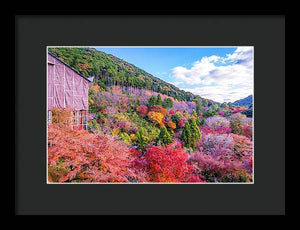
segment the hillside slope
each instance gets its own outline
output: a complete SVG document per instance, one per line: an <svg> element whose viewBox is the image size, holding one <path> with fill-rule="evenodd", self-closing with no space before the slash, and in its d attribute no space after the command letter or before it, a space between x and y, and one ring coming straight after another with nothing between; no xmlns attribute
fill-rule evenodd
<svg viewBox="0 0 300 230"><path fill-rule="evenodd" d="M252 105L253 97L254 96L251 95L247 96L247 97L236 101L232 103L233 105L240 106L248 106Z"/></svg>
<svg viewBox="0 0 300 230"><path fill-rule="evenodd" d="M180 101L184 100L187 101L201 100L204 105L220 104L211 100L203 98L197 95L181 90L175 86L162 80L127 62L114 56L97 50L93 48L49 48L50 52L82 74L87 77L95 76L94 82L103 87L115 85L136 87L134 88L152 90L156 92L168 95Z"/></svg>

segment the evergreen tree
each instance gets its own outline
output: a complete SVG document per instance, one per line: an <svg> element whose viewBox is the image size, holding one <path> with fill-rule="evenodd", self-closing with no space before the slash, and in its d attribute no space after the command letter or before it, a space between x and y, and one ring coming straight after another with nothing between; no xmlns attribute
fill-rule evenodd
<svg viewBox="0 0 300 230"><path fill-rule="evenodd" d="M184 128L183 128L181 136L181 140L184 142L184 146L187 148L191 148L193 144L192 145L193 139L190 127L190 125L188 121L186 121L185 124Z"/></svg>
<svg viewBox="0 0 300 230"><path fill-rule="evenodd" d="M197 100L196 103L196 112L199 116L203 111L202 106L202 104L201 100Z"/></svg>
<svg viewBox="0 0 300 230"><path fill-rule="evenodd" d="M159 93L157 97L156 105L162 105L162 101L161 96Z"/></svg>
<svg viewBox="0 0 300 230"><path fill-rule="evenodd" d="M141 150L145 149L149 139L148 137L144 135L144 130L142 126L141 128L137 134L136 135L136 139L135 137L134 141L137 145L138 146L137 148Z"/></svg>
<svg viewBox="0 0 300 230"><path fill-rule="evenodd" d="M165 126L164 125L160 128L160 132L158 136L156 141L165 144L163 145L169 144L175 141L173 139L172 137L168 131L167 130Z"/></svg>
<svg viewBox="0 0 300 230"><path fill-rule="evenodd" d="M197 141L199 141L201 138L201 133L199 127L197 125L195 120L194 119L190 121L191 123L190 127L193 138Z"/></svg>
<svg viewBox="0 0 300 230"><path fill-rule="evenodd" d="M208 110L204 112L204 116L207 117L209 117L217 115L217 112L213 110L210 108Z"/></svg>
<svg viewBox="0 0 300 230"><path fill-rule="evenodd" d="M155 97L156 96L151 96L148 101L148 106L150 106L155 105L157 101Z"/></svg>
<svg viewBox="0 0 300 230"><path fill-rule="evenodd" d="M198 118L197 116L196 121L197 126L200 126L201 125L201 121L199 117Z"/></svg>
<svg viewBox="0 0 300 230"><path fill-rule="evenodd" d="M166 98L163 102L162 106L167 109L168 108L172 108L173 107L173 103L172 99L168 98Z"/></svg>
<svg viewBox="0 0 300 230"><path fill-rule="evenodd" d="M194 109L192 112L192 114L196 119L198 117L196 111Z"/></svg>

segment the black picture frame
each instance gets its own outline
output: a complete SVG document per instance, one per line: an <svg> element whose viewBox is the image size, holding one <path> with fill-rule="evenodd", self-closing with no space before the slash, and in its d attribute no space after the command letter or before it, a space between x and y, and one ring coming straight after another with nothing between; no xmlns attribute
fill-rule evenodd
<svg viewBox="0 0 300 230"><path fill-rule="evenodd" d="M13 17L15 29L12 33L15 38L13 46L14 53L15 95L15 149L13 168L15 197L14 198L14 215L285 215L285 76L285 13L251 12L244 15L192 12L144 12L144 15L135 13L105 12L99 11L89 15L84 14L80 15L32 15L20 12L15 13ZM121 184L69 185L47 184L46 171L46 70L46 47L55 45L80 46L122 45L127 46L167 45L214 46L254 46L254 83L255 139L254 143L255 183L249 185L233 184L185 185L179 184L161 185L139 184ZM268 113L278 107L275 113Z"/></svg>

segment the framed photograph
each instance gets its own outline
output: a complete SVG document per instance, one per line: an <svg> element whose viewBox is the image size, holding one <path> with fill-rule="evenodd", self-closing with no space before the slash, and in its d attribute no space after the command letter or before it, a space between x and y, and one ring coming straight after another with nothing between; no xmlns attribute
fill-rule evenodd
<svg viewBox="0 0 300 230"><path fill-rule="evenodd" d="M16 75L17 130L15 162L16 182L16 215L54 215L271 215L285 215L285 186L284 108L285 96L285 15L113 15L99 14L91 18L86 15L36 16L16 15L15 71ZM278 108L271 116L266 111ZM277 55L272 54L275 46Z"/></svg>
<svg viewBox="0 0 300 230"><path fill-rule="evenodd" d="M223 183L254 183L253 162L253 106L254 50L252 46L226 47L163 46L89 47L66 47L47 47L47 127L48 153L47 174L49 183ZM137 66L142 66L152 72L147 72Z"/></svg>

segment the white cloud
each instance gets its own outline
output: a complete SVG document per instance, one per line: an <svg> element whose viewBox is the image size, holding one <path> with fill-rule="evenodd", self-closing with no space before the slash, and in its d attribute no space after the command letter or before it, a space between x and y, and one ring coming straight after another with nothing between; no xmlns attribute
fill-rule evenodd
<svg viewBox="0 0 300 230"><path fill-rule="evenodd" d="M225 55L226 57L213 56L207 57L203 57L200 61L196 61L190 69L182 66L179 66L172 69L172 74L177 86L184 90L189 91L200 96L220 102L237 100L247 96L253 93L253 47L238 47L234 53Z"/></svg>

